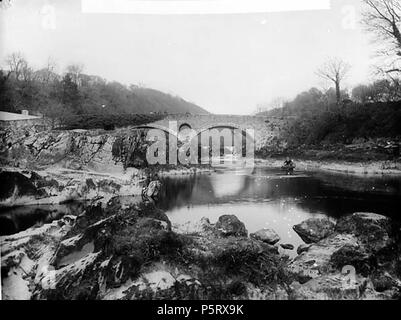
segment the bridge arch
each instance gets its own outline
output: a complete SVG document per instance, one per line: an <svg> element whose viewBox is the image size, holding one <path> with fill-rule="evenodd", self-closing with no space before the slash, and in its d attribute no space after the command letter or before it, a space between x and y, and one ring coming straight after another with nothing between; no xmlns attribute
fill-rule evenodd
<svg viewBox="0 0 401 320"><path fill-rule="evenodd" d="M179 132L187 128L190 129L192 129L192 125L188 124L190 123L185 122L181 124L180 125L178 129Z"/></svg>
<svg viewBox="0 0 401 320"><path fill-rule="evenodd" d="M237 129L242 131L243 135L244 135L245 132L245 137L248 138L248 137L255 143L256 138L254 137L256 136L251 137L245 130L250 128L244 128L238 125L239 124L222 122L220 123L216 123L207 125L203 127L198 130L197 135L199 135L203 132L207 130L210 130L218 128L225 129Z"/></svg>
<svg viewBox="0 0 401 320"><path fill-rule="evenodd" d="M158 129L163 131L168 134L172 134L174 136L178 138L178 133L174 131L167 127L160 125L156 123L152 124L146 125L141 125L133 127L133 129Z"/></svg>
<svg viewBox="0 0 401 320"><path fill-rule="evenodd" d="M210 124L204 126L199 129L193 129L191 125L187 122L180 124L178 131L176 132L165 126L155 123L152 124L135 126L134 129L158 129L163 131L176 137L180 141L180 131L184 128L188 128L193 130L196 132L196 136L200 136L204 131L215 129L236 129L241 130L244 135L245 132L245 137L251 139L254 143L256 139L255 136L251 137L245 130L250 128L244 128L237 124L232 122L221 122Z"/></svg>

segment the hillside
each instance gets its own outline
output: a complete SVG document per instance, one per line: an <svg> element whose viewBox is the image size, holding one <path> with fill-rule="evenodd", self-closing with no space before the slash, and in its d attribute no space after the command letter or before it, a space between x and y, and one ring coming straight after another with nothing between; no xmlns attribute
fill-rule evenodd
<svg viewBox="0 0 401 320"><path fill-rule="evenodd" d="M173 114L178 113L204 114L208 114L209 112L202 108L198 106L179 97L170 95L154 89L146 88L137 88L131 89L133 96L132 101L132 105L128 106L133 109L128 111L132 111L136 113L142 113L157 112Z"/></svg>
<svg viewBox="0 0 401 320"><path fill-rule="evenodd" d="M179 97L149 88L145 88L134 85L127 86L115 81L111 82L94 75L67 73L60 75L52 72L36 71L30 71L29 75L22 77L13 72L0 70L0 110L8 112L18 112L25 109L34 114L41 113L48 117L57 119L61 121L72 116L86 115L90 114L97 115L148 114L156 113L167 114L187 113L196 114L208 114L209 112L198 106Z"/></svg>

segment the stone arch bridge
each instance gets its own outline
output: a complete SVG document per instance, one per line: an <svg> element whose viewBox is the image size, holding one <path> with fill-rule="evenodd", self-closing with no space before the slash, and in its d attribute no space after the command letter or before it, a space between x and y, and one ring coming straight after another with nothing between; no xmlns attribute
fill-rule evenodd
<svg viewBox="0 0 401 320"><path fill-rule="evenodd" d="M189 127L199 133L206 129L219 128L236 128L244 131L247 129L253 129L255 136L255 146L257 150L264 146L271 146L279 136L282 129L286 124L288 120L286 118L236 115L196 114L174 114L152 123L145 125L148 127L164 128L175 135L179 132L171 132L169 125L171 121L177 121L177 131L178 131L183 127Z"/></svg>

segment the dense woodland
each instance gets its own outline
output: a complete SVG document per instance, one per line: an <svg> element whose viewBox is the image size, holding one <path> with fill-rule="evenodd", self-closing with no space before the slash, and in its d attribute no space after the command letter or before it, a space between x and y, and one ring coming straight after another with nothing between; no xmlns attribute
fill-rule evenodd
<svg viewBox="0 0 401 320"><path fill-rule="evenodd" d="M28 110L33 114L40 114L63 123L75 122L79 119L107 118L111 115L123 115L122 120L126 115L140 114L189 113L208 113L207 111L192 103L186 101L181 98L152 89L134 85L126 86L116 81L110 82L100 77L85 74L81 65L71 65L67 67L64 73L58 75L55 71L55 63L50 60L46 66L39 70L32 70L22 53L12 53L7 58L5 62L6 67L0 71L0 110L11 112L20 112L20 110Z"/></svg>
<svg viewBox="0 0 401 320"><path fill-rule="evenodd" d="M400 98L401 90L388 80L381 80L369 86L359 86L353 89L351 97L344 90L341 95L343 99L340 104L336 104L335 91L331 89L325 93L315 87L296 96L294 100L284 103L284 107L275 109L262 113L266 116L289 117L289 125L285 130L284 135L290 146L311 145L321 145L337 143L349 144L358 139L367 140L371 138L385 137L391 139L401 138L401 103ZM371 90L362 90L369 87Z"/></svg>

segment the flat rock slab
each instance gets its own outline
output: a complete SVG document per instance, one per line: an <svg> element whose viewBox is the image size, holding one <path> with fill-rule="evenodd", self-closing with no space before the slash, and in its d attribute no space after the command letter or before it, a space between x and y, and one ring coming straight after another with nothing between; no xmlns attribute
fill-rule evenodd
<svg viewBox="0 0 401 320"><path fill-rule="evenodd" d="M335 228L335 223L330 220L326 218L311 218L306 220L299 224L293 226L294 231L298 234L305 243L314 243L319 241L327 237L334 232Z"/></svg>
<svg viewBox="0 0 401 320"><path fill-rule="evenodd" d="M263 229L256 231L258 232L252 233L251 232L250 237L255 239L256 240L262 241L269 244L273 245L279 241L280 241L280 237L279 236L273 229L265 228Z"/></svg>

